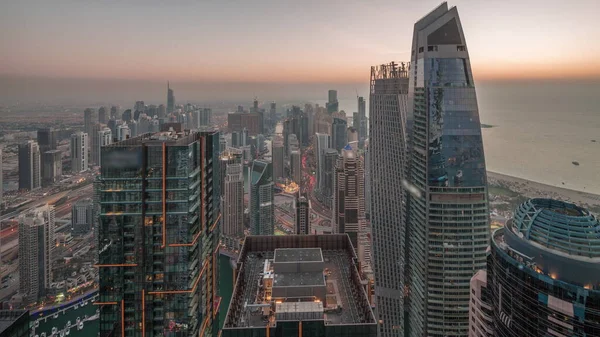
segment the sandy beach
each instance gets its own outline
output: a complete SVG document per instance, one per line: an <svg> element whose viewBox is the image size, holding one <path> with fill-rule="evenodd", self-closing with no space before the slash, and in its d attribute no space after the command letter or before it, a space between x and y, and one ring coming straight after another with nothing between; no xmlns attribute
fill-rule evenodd
<svg viewBox="0 0 600 337"><path fill-rule="evenodd" d="M596 207L600 206L600 195L562 188L544 184L519 178L488 171L488 184L499 185L503 185L516 192L527 197L547 197L555 199L568 201L584 207L596 206Z"/></svg>

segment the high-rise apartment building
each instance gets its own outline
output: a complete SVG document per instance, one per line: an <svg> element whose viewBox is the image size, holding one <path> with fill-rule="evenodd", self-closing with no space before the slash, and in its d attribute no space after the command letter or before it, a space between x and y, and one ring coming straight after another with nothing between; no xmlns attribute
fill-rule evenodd
<svg viewBox="0 0 600 337"><path fill-rule="evenodd" d="M32 303L37 301L44 296L52 281L52 261L55 244L55 212L53 206L49 205L45 205L31 210L19 216L19 291L26 301Z"/></svg>
<svg viewBox="0 0 600 337"><path fill-rule="evenodd" d="M37 142L31 140L19 145L19 185L19 189L33 190L41 188L41 155L39 146Z"/></svg>
<svg viewBox="0 0 600 337"><path fill-rule="evenodd" d="M72 233L78 235L84 235L90 232L92 229L94 221L94 205L90 199L83 199L85 200L80 200L73 204L71 211Z"/></svg>
<svg viewBox="0 0 600 337"><path fill-rule="evenodd" d="M366 171L369 177L365 179L365 183L370 185L370 209L367 205L367 211L370 215L372 238L373 265L375 282L376 313L380 322L379 328L381 337L391 337L402 336L404 329L404 294L406 258L405 248L406 226L406 199L403 182L406 178L406 151L407 147L406 132L407 128L406 124L408 91L408 68L404 65L399 66L393 63L371 67L370 98L370 134L368 150L365 156L368 167Z"/></svg>
<svg viewBox="0 0 600 337"><path fill-rule="evenodd" d="M159 119L162 119L166 117L167 115L167 109L165 105L164 104L160 104L158 107L157 111L157 115Z"/></svg>
<svg viewBox="0 0 600 337"><path fill-rule="evenodd" d="M469 337L493 337L493 315L491 305L490 291L487 284L487 272L484 270L479 270L473 277L470 282L470 286L471 290L469 306Z"/></svg>
<svg viewBox="0 0 600 337"><path fill-rule="evenodd" d="M364 191L364 172L362 160L358 156L355 150L349 144L342 150L342 154L338 158L335 169L335 174L333 182L332 228L334 233L344 233L348 234L354 246L357 247L358 237L360 226L365 220Z"/></svg>
<svg viewBox="0 0 600 337"><path fill-rule="evenodd" d="M231 147L228 148L226 147L221 150L220 146L220 161L221 159L220 168L220 180L221 188L220 186L221 195L225 195L225 184L227 172L227 166L233 164L243 164L243 150ZM223 139L221 137L220 141Z"/></svg>
<svg viewBox="0 0 600 337"><path fill-rule="evenodd" d="M62 151L58 150L49 150L51 151L44 152L41 157L42 169L42 186L49 186L59 181L62 175Z"/></svg>
<svg viewBox="0 0 600 337"><path fill-rule="evenodd" d="M258 113L250 112L252 113L242 112L230 112L227 117L228 117L228 132L240 132L245 128L249 131L249 135L256 135L262 133L263 125L262 117Z"/></svg>
<svg viewBox="0 0 600 337"><path fill-rule="evenodd" d="M71 136L70 148L71 154L71 172L76 173L82 172L88 170L88 161L89 141L88 134L83 132L77 132Z"/></svg>
<svg viewBox="0 0 600 337"><path fill-rule="evenodd" d="M348 144L347 133L347 121L343 119L339 118L333 118L331 129L331 147L335 149L340 153L343 148Z"/></svg>
<svg viewBox="0 0 600 337"><path fill-rule="evenodd" d="M40 152L43 153L47 151L53 150L57 150L57 131L52 128L41 128L37 130L37 141L40 148Z"/></svg>
<svg viewBox="0 0 600 337"><path fill-rule="evenodd" d="M273 177L276 182L278 178L279 179L285 177L285 173L284 150L284 144L283 140L281 136L275 136L272 143L272 155L273 173Z"/></svg>
<svg viewBox="0 0 600 337"><path fill-rule="evenodd" d="M220 219L219 144L219 132L183 132L161 132L132 138L103 147L101 173L98 181L99 201L99 300L95 303L100 305L100 336L216 336L218 331L218 268Z"/></svg>
<svg viewBox="0 0 600 337"><path fill-rule="evenodd" d="M327 112L330 114L339 110L339 104L337 96L337 91L335 90L329 90L328 93L328 101L326 104Z"/></svg>
<svg viewBox="0 0 600 337"><path fill-rule="evenodd" d="M299 191L294 201L294 215L295 229L295 233L301 235L305 235L310 234L310 207L308 198Z"/></svg>
<svg viewBox="0 0 600 337"><path fill-rule="evenodd" d="M491 243L491 253L488 258L487 271L487 285L491 307L489 311L493 318L493 336L503 337L522 336L540 337L545 336L600 336L600 223L597 217L585 209L570 203L548 199L531 199L520 205L514 212L514 216L504 227L493 231Z"/></svg>
<svg viewBox="0 0 600 337"><path fill-rule="evenodd" d="M174 112L175 110L175 98L173 89L170 88L170 84L168 82L167 91L167 100L166 113L169 114Z"/></svg>
<svg viewBox="0 0 600 337"><path fill-rule="evenodd" d="M222 240L227 247L237 250L240 242L244 236L244 188L243 165L241 162L226 164L226 173L224 178L223 201L222 205L223 221Z"/></svg>
<svg viewBox="0 0 600 337"><path fill-rule="evenodd" d="M115 138L119 141L123 141L129 139L131 136L131 131L129 126L127 125L129 124L123 123L125 124L118 125L116 129L117 129L117 133L116 131L117 136Z"/></svg>
<svg viewBox="0 0 600 337"><path fill-rule="evenodd" d="M449 9L446 2L415 23L412 47L409 83L409 104L411 111L407 124L410 125L409 162L410 171L408 175L411 194L409 202L407 223L408 281L408 330L410 336L464 336L468 334L470 281L475 272L486 267L486 252L490 236L486 169L477 101L466 42L456 7Z"/></svg>
<svg viewBox="0 0 600 337"><path fill-rule="evenodd" d="M95 136L96 140L93 145L93 147L91 151L92 161L98 165L101 165L101 148L112 143L113 138L111 129L107 127L103 127L102 129L95 132Z"/></svg>
<svg viewBox="0 0 600 337"><path fill-rule="evenodd" d="M276 104L275 102L271 102L270 105L269 113L270 127L273 128L274 128L275 125L277 120L277 113Z"/></svg>
<svg viewBox="0 0 600 337"><path fill-rule="evenodd" d="M250 174L250 231L252 235L274 235L274 194L273 171L271 162L260 160L254 160Z"/></svg>

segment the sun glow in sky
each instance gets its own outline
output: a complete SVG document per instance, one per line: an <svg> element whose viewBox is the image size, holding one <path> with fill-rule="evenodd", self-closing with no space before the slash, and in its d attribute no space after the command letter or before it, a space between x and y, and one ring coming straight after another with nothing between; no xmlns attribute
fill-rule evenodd
<svg viewBox="0 0 600 337"><path fill-rule="evenodd" d="M0 75L148 80L267 82L365 82L370 65L387 62L408 60L414 23L438 5L439 1L374 0L370 2L326 0L289 1L285 0L233 1L166 1L150 0L110 1L74 0L36 1L4 1L0 6ZM600 44L596 43L594 37L600 36L600 25L597 20L600 4L597 0L558 1L518 0L490 1L456 0L448 3L458 7L470 52L472 68L477 79L600 78Z"/></svg>

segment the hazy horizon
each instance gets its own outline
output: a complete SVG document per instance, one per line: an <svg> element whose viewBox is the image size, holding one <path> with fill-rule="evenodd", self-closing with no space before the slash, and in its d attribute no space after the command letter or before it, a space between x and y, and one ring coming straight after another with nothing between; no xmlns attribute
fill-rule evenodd
<svg viewBox="0 0 600 337"><path fill-rule="evenodd" d="M440 4L439 0L414 2L394 0L378 0L362 3L337 0L325 1L309 0L302 2L268 0L257 2L207 2L181 1L174 3L155 0L114 2L58 0L50 2L29 0L6 2L0 15L0 60L0 75L60 78L127 79L154 81L258 82L351 83L366 81L370 65L409 59L413 24ZM600 1L582 0L571 3L556 0L506 1L499 2L455 0L448 5L458 7L469 50L473 71L479 80L516 79L552 79L577 78L600 79L600 45L589 41L585 36L599 36L600 28L596 23L596 14L600 12Z"/></svg>

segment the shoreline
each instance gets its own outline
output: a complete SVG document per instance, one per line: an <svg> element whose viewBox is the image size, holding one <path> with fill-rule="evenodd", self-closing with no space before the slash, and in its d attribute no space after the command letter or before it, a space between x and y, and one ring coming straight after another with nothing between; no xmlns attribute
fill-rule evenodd
<svg viewBox="0 0 600 337"><path fill-rule="evenodd" d="M529 180L511 176L487 170L488 184L492 185L498 182L502 182L513 191L530 198L537 197L547 197L571 202L588 208L591 206L600 206L600 195L590 193L566 188L558 187Z"/></svg>

